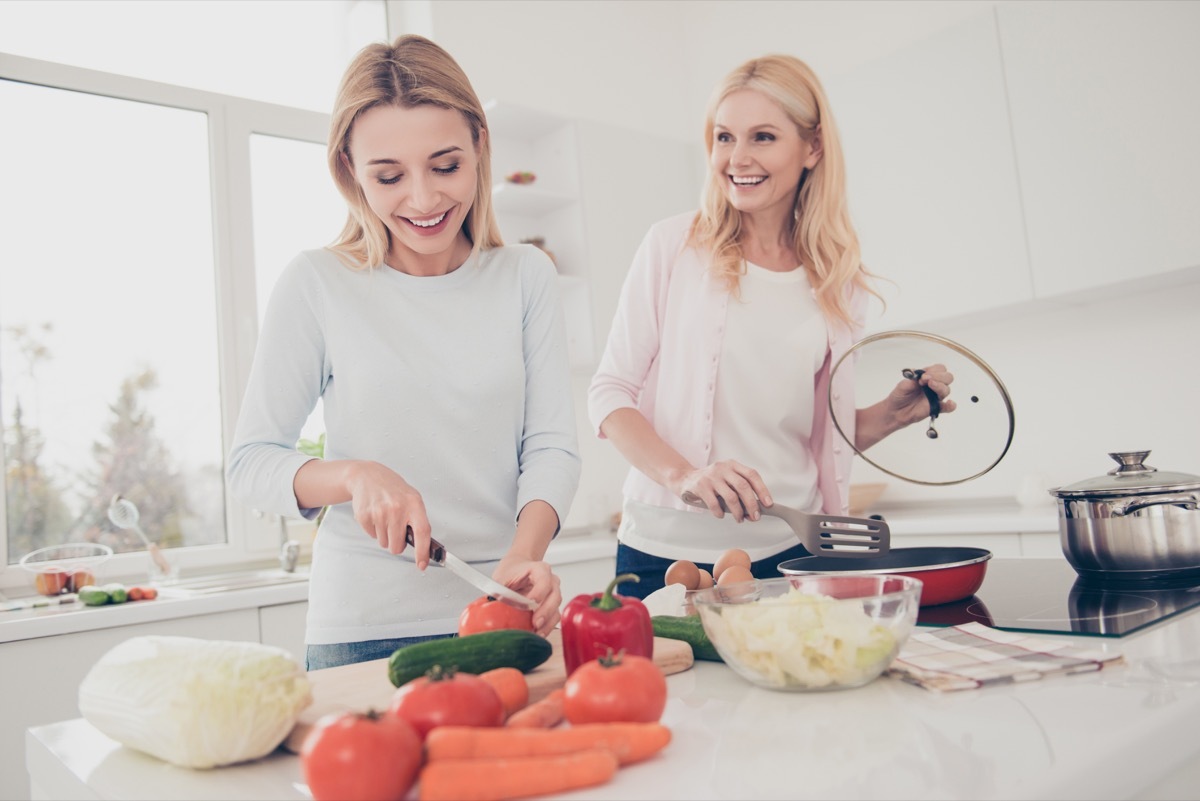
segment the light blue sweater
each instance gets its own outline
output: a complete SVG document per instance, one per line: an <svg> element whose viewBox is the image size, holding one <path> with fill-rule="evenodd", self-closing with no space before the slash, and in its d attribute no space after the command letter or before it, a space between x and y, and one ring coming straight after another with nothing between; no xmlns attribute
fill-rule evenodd
<svg viewBox="0 0 1200 801"><path fill-rule="evenodd" d="M267 512L314 518L318 510L299 508L293 490L294 473L310 458L294 450L303 423L322 397L326 432L325 459L370 459L391 467L422 494L435 537L451 552L489 574L514 539L516 513L531 500L544 500L564 519L579 483L580 467L565 332L554 266L540 250L524 244L478 252L446 276L416 277L387 268L354 272L327 250L305 251L287 267L274 289L263 324L228 464L230 492L247 504ZM480 592L433 564L423 576L415 569L410 550L393 557L361 529L348 503L331 506L315 540L306 639L312 645L454 632L461 610Z"/></svg>

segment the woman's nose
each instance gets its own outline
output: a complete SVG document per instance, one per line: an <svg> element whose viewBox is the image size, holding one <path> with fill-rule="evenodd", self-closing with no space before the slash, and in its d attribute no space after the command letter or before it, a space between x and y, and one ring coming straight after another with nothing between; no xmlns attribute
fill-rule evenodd
<svg viewBox="0 0 1200 801"><path fill-rule="evenodd" d="M430 214L436 211L439 197L439 193L435 187L432 180L427 176L414 176L411 185L410 203L416 212L423 214Z"/></svg>
<svg viewBox="0 0 1200 801"><path fill-rule="evenodd" d="M730 161L733 166L743 166L749 164L751 160L748 147L740 142L736 142L733 147L730 156Z"/></svg>

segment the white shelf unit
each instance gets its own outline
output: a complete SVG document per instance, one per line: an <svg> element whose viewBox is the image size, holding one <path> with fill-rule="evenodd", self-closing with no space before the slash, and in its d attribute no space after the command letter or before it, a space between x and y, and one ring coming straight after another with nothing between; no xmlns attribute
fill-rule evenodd
<svg viewBox="0 0 1200 801"><path fill-rule="evenodd" d="M563 306L572 368L580 373L594 368L595 352L584 219L580 194L580 172L578 134L574 120L493 100L484 105L492 144L493 200L496 216L506 243L517 243L524 239L542 237L547 250L553 253L560 277L560 293ZM516 184L507 182L504 176L523 171L532 172L537 177L534 184Z"/></svg>

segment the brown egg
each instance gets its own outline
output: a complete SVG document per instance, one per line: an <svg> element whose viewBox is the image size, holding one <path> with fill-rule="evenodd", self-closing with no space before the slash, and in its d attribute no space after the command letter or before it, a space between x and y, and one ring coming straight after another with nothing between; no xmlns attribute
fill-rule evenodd
<svg viewBox="0 0 1200 801"><path fill-rule="evenodd" d="M719 581L724 570L731 566L739 565L749 569L751 564L751 560L747 552L741 549L731 549L724 552L718 559L714 565L713 572L713 576Z"/></svg>
<svg viewBox="0 0 1200 801"><path fill-rule="evenodd" d="M712 587L715 583L712 575L707 570L701 569L699 571L699 582L696 589L707 589Z"/></svg>
<svg viewBox="0 0 1200 801"><path fill-rule="evenodd" d="M718 585L725 585L745 581L749 581L754 578L749 568L741 565L730 565L721 574L717 580Z"/></svg>
<svg viewBox="0 0 1200 801"><path fill-rule="evenodd" d="M700 572L697 566L692 562L684 560L680 560L672 563L665 572L665 585L682 584L688 590L697 589L700 579Z"/></svg>

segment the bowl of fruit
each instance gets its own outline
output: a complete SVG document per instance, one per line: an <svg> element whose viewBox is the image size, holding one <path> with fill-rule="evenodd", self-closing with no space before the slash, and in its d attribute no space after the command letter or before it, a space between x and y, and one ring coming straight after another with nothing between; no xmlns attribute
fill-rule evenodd
<svg viewBox="0 0 1200 801"><path fill-rule="evenodd" d="M48 596L77 592L80 587L96 584L98 569L114 555L112 549L105 545L93 543L67 543L39 549L31 552L22 558L19 563L22 568L33 575L35 587L38 593Z"/></svg>

